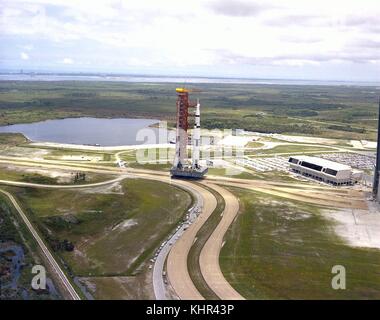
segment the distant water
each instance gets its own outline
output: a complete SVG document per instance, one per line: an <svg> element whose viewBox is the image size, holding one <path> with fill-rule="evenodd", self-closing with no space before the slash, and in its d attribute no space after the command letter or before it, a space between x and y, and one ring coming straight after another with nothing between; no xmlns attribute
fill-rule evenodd
<svg viewBox="0 0 380 320"><path fill-rule="evenodd" d="M306 80L273 79L258 79L236 78L195 77L185 77L163 76L148 76L126 75L89 74L45 74L29 73L25 74L17 73L2 73L0 76L0 81L10 80L27 81L111 81L132 82L181 83L209 83L232 84L250 84L295 85L315 85L338 86L380 86L380 82L341 81Z"/></svg>
<svg viewBox="0 0 380 320"><path fill-rule="evenodd" d="M88 145L113 146L143 144L145 141L136 141L136 135L140 130L148 127L153 124L158 123L158 120L150 119L109 119L81 117L83 118L70 118L55 120L50 120L26 124L18 124L0 127L0 132L6 132L21 133L34 142L50 142ZM148 129L155 132L159 129L153 128Z"/></svg>

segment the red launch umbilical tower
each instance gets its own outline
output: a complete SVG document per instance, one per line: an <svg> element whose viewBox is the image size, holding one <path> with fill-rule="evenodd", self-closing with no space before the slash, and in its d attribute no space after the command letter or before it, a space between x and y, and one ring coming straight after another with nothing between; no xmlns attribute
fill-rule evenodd
<svg viewBox="0 0 380 320"><path fill-rule="evenodd" d="M193 108L196 107L195 121L196 125L197 141L196 145L197 151L196 155L199 155L200 140L199 133L200 128L199 123L200 119L199 108L199 103L192 103L189 99L189 92L192 92L196 90L190 90L183 88L176 88L177 96L177 103L176 101L177 115L176 140L176 150L174 162L171 171L172 176L195 178L201 178L207 172L207 168L203 168L198 165L198 156L196 156L196 167L194 163L191 167L189 164L187 152L189 120L188 122L189 115L189 108ZM194 147L193 152L194 154Z"/></svg>
<svg viewBox="0 0 380 320"><path fill-rule="evenodd" d="M180 168L178 169L184 168L187 157L188 130L189 126L188 118L189 116L189 108L195 107L195 104L191 103L189 99L189 90L182 88L177 88L176 91L178 96L176 104L177 110L177 117L176 140L176 155L173 167Z"/></svg>

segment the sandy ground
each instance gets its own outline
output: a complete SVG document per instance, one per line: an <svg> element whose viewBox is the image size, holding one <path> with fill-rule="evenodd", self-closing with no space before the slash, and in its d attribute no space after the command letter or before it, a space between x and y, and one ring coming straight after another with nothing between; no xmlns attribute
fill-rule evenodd
<svg viewBox="0 0 380 320"><path fill-rule="evenodd" d="M337 235L344 239L349 245L356 247L375 248L380 249L380 205L375 206L375 205L371 203L368 210L349 209L335 210L327 210L323 211L324 216L335 222L334 229Z"/></svg>
<svg viewBox="0 0 380 320"><path fill-rule="evenodd" d="M51 170L39 168L15 166L16 165L7 165L7 169L13 171L25 173L39 174L45 176L53 178L56 178L58 183L67 183L71 181L72 179L72 173L67 171L59 170Z"/></svg>
<svg viewBox="0 0 380 320"><path fill-rule="evenodd" d="M34 148L14 147L8 147L8 148L1 150L0 149L0 154L5 156L22 157L23 157L27 156L29 159L34 160L43 160L45 156L49 155L51 152L50 150Z"/></svg>
<svg viewBox="0 0 380 320"><path fill-rule="evenodd" d="M169 148L173 147L173 144L147 144L137 145L115 146L90 146L84 145L64 144L60 143L42 142L38 143L36 142L29 145L35 146L53 148L72 149L79 150L83 150L100 151L98 152L107 151L114 151L131 150L136 149L157 148Z"/></svg>
<svg viewBox="0 0 380 320"><path fill-rule="evenodd" d="M99 156L80 155L79 155L67 155L60 157L61 160L78 161L91 161L98 162L103 160L103 157Z"/></svg>
<svg viewBox="0 0 380 320"><path fill-rule="evenodd" d="M351 140L350 142L353 147L357 149L360 149L364 150L369 149L374 149L377 147L377 143L373 141L361 140L362 141L356 140Z"/></svg>
<svg viewBox="0 0 380 320"><path fill-rule="evenodd" d="M91 194L95 193L98 194L117 194L122 195L124 194L122 186L120 183L120 181L117 181L113 183L108 185L96 187L86 188L81 190L81 192Z"/></svg>
<svg viewBox="0 0 380 320"><path fill-rule="evenodd" d="M144 299L153 300L154 298L150 274L149 272L143 272L135 276L88 277L84 277L80 278L81 282L85 284L90 293L97 299L104 300L118 299L129 300Z"/></svg>
<svg viewBox="0 0 380 320"><path fill-rule="evenodd" d="M374 141L360 140L362 141L360 141L363 146L363 147L368 148L376 149L375 148L377 147L377 143Z"/></svg>
<svg viewBox="0 0 380 320"><path fill-rule="evenodd" d="M263 181L249 181L242 179L240 181L236 179L216 179L215 183L219 185L225 185L249 189L260 192L289 199L301 201L313 204L335 208L351 208L367 210L368 208L363 193L359 191L355 191L355 193L349 190L336 190L332 188L327 188L316 186L299 185L295 184L291 185L284 183L275 183L271 184Z"/></svg>
<svg viewBox="0 0 380 320"><path fill-rule="evenodd" d="M234 136L230 135L225 137L220 141L219 140L218 145L230 146L243 147L249 142L253 141L254 140L252 137L246 136Z"/></svg>
<svg viewBox="0 0 380 320"><path fill-rule="evenodd" d="M112 228L112 232L113 231L117 229L124 231L131 228L132 227L138 224L138 222L134 219L126 219Z"/></svg>
<svg viewBox="0 0 380 320"><path fill-rule="evenodd" d="M337 140L333 139L329 139L316 137L300 136L293 136L277 134L274 134L273 137L278 139L283 140L290 142L310 143L314 144L333 145L337 143Z"/></svg>
<svg viewBox="0 0 380 320"><path fill-rule="evenodd" d="M362 144L361 141L355 140L351 140L350 142L353 147L357 149L365 149Z"/></svg>

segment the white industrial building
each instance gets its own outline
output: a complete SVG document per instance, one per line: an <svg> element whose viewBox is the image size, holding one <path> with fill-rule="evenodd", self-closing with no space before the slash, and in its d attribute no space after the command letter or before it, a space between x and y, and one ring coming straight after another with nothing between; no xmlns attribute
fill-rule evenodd
<svg viewBox="0 0 380 320"><path fill-rule="evenodd" d="M343 164L320 158L307 156L293 156L289 158L290 170L297 173L307 177L310 177L319 181L336 185L350 185L361 181L363 173L362 171L354 169L351 166Z"/></svg>

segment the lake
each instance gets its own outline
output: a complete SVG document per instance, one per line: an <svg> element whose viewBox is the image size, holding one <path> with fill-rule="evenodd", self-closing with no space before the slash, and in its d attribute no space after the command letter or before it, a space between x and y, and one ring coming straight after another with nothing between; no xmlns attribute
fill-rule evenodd
<svg viewBox="0 0 380 320"><path fill-rule="evenodd" d="M146 128L145 132L148 131L158 133L158 128L147 128L160 121L153 119L128 119L124 118L110 119L82 117L80 118L70 118L55 120L50 120L26 124L18 124L0 127L0 133L7 132L18 133L22 133L30 140L34 142L49 142L87 145L116 146L142 144L145 141L136 141L136 135L142 129ZM157 143L151 140L147 143Z"/></svg>

